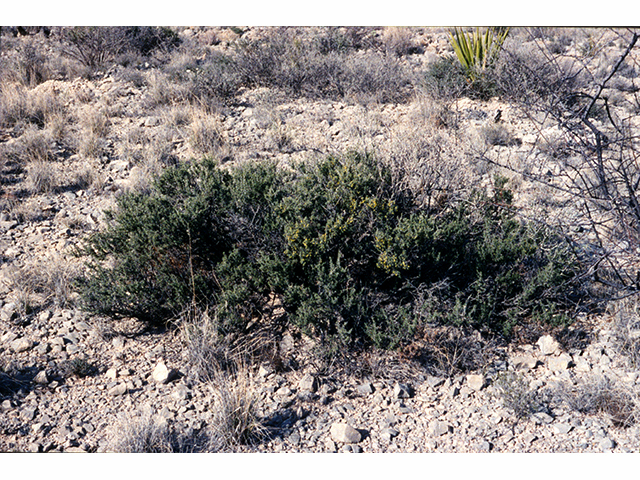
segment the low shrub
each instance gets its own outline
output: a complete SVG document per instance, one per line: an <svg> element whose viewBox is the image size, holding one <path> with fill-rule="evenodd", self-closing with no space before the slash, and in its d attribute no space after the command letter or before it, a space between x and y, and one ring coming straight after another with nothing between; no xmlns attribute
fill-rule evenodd
<svg viewBox="0 0 640 480"><path fill-rule="evenodd" d="M158 50L168 52L177 46L180 42L179 36L173 30L163 27L147 27L129 26L107 27L97 26L85 27L78 26L63 31L62 40L65 46L64 53L84 65L93 69L101 66L108 61L112 61L119 55L126 52L130 52L143 56L147 56Z"/></svg>
<svg viewBox="0 0 640 480"><path fill-rule="evenodd" d="M492 196L478 191L464 202L436 212L421 206L411 192L396 188L390 170L371 156L354 153L341 158L330 157L311 164L301 164L286 173L269 164L248 164L225 172L209 159L167 169L156 181L149 194L124 194L119 200L117 212L109 214L109 228L90 237L83 250L89 257L89 274L79 281L86 308L100 313L130 315L152 322L169 320L190 304L215 311L220 332L246 334L250 322L259 317L270 295L281 298L289 321L334 348L374 345L392 349L409 340L422 326L432 323L467 325L492 334L509 335L514 325L527 321L558 323L568 320L562 313L567 287L577 271L576 259L562 241L545 228L519 223L510 207L511 195L503 179L497 178Z"/></svg>

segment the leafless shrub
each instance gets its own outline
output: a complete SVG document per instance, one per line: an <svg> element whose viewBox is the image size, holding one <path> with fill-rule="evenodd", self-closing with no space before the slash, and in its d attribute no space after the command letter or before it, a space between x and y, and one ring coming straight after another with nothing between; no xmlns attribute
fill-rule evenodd
<svg viewBox="0 0 640 480"><path fill-rule="evenodd" d="M7 77L22 84L27 87L32 87L41 83L49 79L52 73L48 67L46 56L36 48L32 42L25 40L20 42L13 51L13 55L9 59L6 66L5 65Z"/></svg>
<svg viewBox="0 0 640 480"><path fill-rule="evenodd" d="M412 39L412 34L411 30L405 27L386 27L382 33L382 41L385 47L387 53L399 57L412 53L414 53L418 50Z"/></svg>
<svg viewBox="0 0 640 480"><path fill-rule="evenodd" d="M512 411L517 420L524 419L535 413L545 410L548 400L539 390L532 388L529 382L521 375L514 372L503 372L497 376L493 383L494 396L508 409Z"/></svg>
<svg viewBox="0 0 640 480"><path fill-rule="evenodd" d="M517 145L518 141L513 136L509 130L501 123L496 123L491 121L482 125L479 130L480 137L486 146L508 146Z"/></svg>
<svg viewBox="0 0 640 480"><path fill-rule="evenodd" d="M433 375L451 377L461 373L475 371L487 365L493 354L491 346L477 335L464 329L453 327L430 327L425 329L420 339L413 342L403 349L401 354L418 362Z"/></svg>
<svg viewBox="0 0 640 480"><path fill-rule="evenodd" d="M431 135L424 133L431 127L418 124L413 127L395 132L390 143L381 147L381 159L388 164L397 177L394 183L399 189L410 189L428 207L437 210L441 210L457 200L471 184L470 171L464 163L464 156L460 154L456 140L450 136L447 132L431 128Z"/></svg>
<svg viewBox="0 0 640 480"><path fill-rule="evenodd" d="M580 229L588 225L590 236L582 235L580 241L589 243L591 271L598 282L606 282L608 287L619 290L618 296L637 288L637 269L633 264L636 258L635 249L640 243L640 201L637 197L640 172L636 126L624 108L616 107L609 100L607 90L617 78L625 78L630 68L635 69L637 60L636 50L640 32L631 29L609 30L602 29L585 32L586 47L560 54L553 53L544 39L525 34L505 45L503 58L496 71L503 97L512 101L542 131L548 131L549 126L558 127L561 145L552 140L541 144L542 150L559 159L568 159L551 187L559 194L571 198L572 205L579 213ZM546 185L545 172L521 172L534 182ZM479 158L513 170L512 165L481 154ZM605 269L613 273L607 281ZM617 44L616 54L610 53Z"/></svg>

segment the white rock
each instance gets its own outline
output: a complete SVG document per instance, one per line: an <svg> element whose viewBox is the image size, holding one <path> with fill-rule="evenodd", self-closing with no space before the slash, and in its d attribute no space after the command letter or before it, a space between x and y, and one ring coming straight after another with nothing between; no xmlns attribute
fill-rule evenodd
<svg viewBox="0 0 640 480"><path fill-rule="evenodd" d="M467 385L472 389L476 391L478 391L482 389L485 385L485 379L483 375L467 375Z"/></svg>
<svg viewBox="0 0 640 480"><path fill-rule="evenodd" d="M298 390L305 392L314 392L316 388L316 383L315 379L312 375L307 373L303 377L298 384Z"/></svg>
<svg viewBox="0 0 640 480"><path fill-rule="evenodd" d="M163 362L159 362L155 368L152 374L152 378L156 383L165 384L171 381L175 377L177 373L174 369L169 369Z"/></svg>
<svg viewBox="0 0 640 480"><path fill-rule="evenodd" d="M539 346L540 350L543 355L552 355L559 352L559 344L554 338L549 335L546 335L539 338L537 345Z"/></svg>
<svg viewBox="0 0 640 480"><path fill-rule="evenodd" d="M331 437L334 442L345 443L357 443L361 441L361 436L360 432L351 426L345 423L334 423L331 427Z"/></svg>
<svg viewBox="0 0 640 480"><path fill-rule="evenodd" d="M125 394L127 391L127 387L125 383L122 383L115 386L108 391L108 394L114 396L119 396Z"/></svg>
<svg viewBox="0 0 640 480"><path fill-rule="evenodd" d="M105 374L106 378L114 380L116 379L118 375L117 370L116 368L109 368Z"/></svg>
<svg viewBox="0 0 640 480"><path fill-rule="evenodd" d="M34 381L35 383L42 384L48 384L49 380L47 376L46 371L42 370L44 371L41 371L35 376Z"/></svg>
<svg viewBox="0 0 640 480"><path fill-rule="evenodd" d="M447 434L452 431L452 427L447 423L439 420L436 420L430 424L430 431L433 436L441 436Z"/></svg>
<svg viewBox="0 0 640 480"><path fill-rule="evenodd" d="M571 361L571 356L565 353L560 354L562 355L550 357L548 359L548 368L555 372L563 371L567 369Z"/></svg>
<svg viewBox="0 0 640 480"><path fill-rule="evenodd" d="M18 353L26 351L32 348L33 344L33 342L32 341L25 338L21 338L11 342L11 347L14 351L14 352Z"/></svg>

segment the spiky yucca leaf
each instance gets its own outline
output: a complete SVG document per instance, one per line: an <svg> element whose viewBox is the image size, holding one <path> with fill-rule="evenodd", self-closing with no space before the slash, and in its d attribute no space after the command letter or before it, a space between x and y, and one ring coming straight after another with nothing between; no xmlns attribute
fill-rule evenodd
<svg viewBox="0 0 640 480"><path fill-rule="evenodd" d="M496 60L500 50L509 32L509 28L501 27L489 27L483 35L478 27L474 33L466 34L457 28L450 31L451 43L456 55L471 81L475 81L478 77L484 75L485 70Z"/></svg>

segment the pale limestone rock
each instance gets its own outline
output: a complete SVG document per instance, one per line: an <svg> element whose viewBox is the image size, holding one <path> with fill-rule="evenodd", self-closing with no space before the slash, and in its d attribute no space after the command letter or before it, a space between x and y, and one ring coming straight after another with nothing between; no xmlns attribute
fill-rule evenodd
<svg viewBox="0 0 640 480"><path fill-rule="evenodd" d="M485 379L483 375L467 375L467 385L472 389L476 391L478 391L482 389L485 385Z"/></svg>
<svg viewBox="0 0 640 480"><path fill-rule="evenodd" d="M156 383L165 384L169 382L176 377L177 373L174 369L169 369L163 362L159 362L155 368L152 374L152 378Z"/></svg>
<svg viewBox="0 0 640 480"><path fill-rule="evenodd" d="M559 344L554 338L549 335L546 335L539 338L537 345L539 346L540 350L543 355L552 355L559 352Z"/></svg>
<svg viewBox="0 0 640 480"><path fill-rule="evenodd" d="M571 356L565 353L560 354L562 355L557 356L549 357L548 362L548 368L552 371L556 372L563 371L567 369L571 361Z"/></svg>
<svg viewBox="0 0 640 480"><path fill-rule="evenodd" d="M361 436L360 432L351 426L345 423L334 423L331 427L331 437L334 442L345 443L357 443L361 441Z"/></svg>

